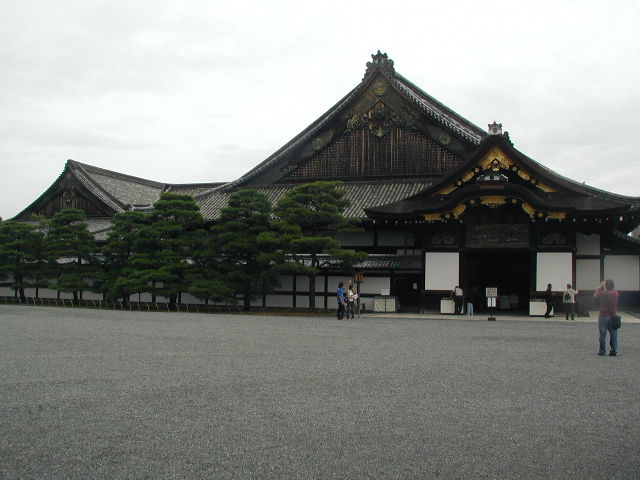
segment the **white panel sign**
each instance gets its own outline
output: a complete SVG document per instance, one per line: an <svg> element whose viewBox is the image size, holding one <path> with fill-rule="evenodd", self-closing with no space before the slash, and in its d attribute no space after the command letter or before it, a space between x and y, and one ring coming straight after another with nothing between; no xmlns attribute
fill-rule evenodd
<svg viewBox="0 0 640 480"><path fill-rule="evenodd" d="M576 286L577 290L592 290L597 288L600 282L600 259L576 259Z"/></svg>
<svg viewBox="0 0 640 480"><path fill-rule="evenodd" d="M595 290L600 284L600 260L593 258L588 259L584 258L576 259L576 288L579 290Z"/></svg>
<svg viewBox="0 0 640 480"><path fill-rule="evenodd" d="M455 252L427 252L425 255L425 290L452 290L457 285L459 285L459 253Z"/></svg>
<svg viewBox="0 0 640 480"><path fill-rule="evenodd" d="M364 283L361 284L361 294L372 294L379 295L383 289L390 290L390 277L379 277L367 276Z"/></svg>
<svg viewBox="0 0 640 480"><path fill-rule="evenodd" d="M536 291L545 291L548 283L552 284L552 289L556 291L565 289L567 283L572 283L573 273L572 265L573 259L571 252L549 252L545 253L537 253L536 266Z"/></svg>
<svg viewBox="0 0 640 480"><path fill-rule="evenodd" d="M639 256L635 255L606 255L604 265L604 273L605 279L613 279L616 290L640 290Z"/></svg>

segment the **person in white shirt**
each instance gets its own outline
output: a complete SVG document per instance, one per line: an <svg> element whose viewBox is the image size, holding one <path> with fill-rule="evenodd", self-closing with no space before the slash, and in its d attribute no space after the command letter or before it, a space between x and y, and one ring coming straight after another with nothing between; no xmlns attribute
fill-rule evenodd
<svg viewBox="0 0 640 480"><path fill-rule="evenodd" d="M455 307L455 314L462 314L463 302L464 295L463 293L463 289L459 286L455 286L454 290L452 292L452 296L454 297Z"/></svg>
<svg viewBox="0 0 640 480"><path fill-rule="evenodd" d="M357 303L356 302L358 297L357 293L355 293L353 285L350 285L347 291L347 319L354 319L354 315L357 307Z"/></svg>
<svg viewBox="0 0 640 480"><path fill-rule="evenodd" d="M576 308L576 303L575 298L578 293L578 291L572 288L572 285L568 283L566 289L563 294L563 304L565 308L566 320L569 320L569 315L571 316L571 320L575 320Z"/></svg>

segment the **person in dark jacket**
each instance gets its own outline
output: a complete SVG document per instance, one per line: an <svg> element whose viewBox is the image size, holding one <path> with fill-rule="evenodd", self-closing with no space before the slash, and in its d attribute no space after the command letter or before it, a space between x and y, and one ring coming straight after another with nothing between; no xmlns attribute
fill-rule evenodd
<svg viewBox="0 0 640 480"><path fill-rule="evenodd" d="M547 288L545 292L544 297L546 305L546 311L544 317L549 319L551 315L551 311L553 310L553 304L554 298L553 300L552 284L548 284Z"/></svg>
<svg viewBox="0 0 640 480"><path fill-rule="evenodd" d="M617 314L618 301L619 295L618 291L614 290L614 281L608 278L606 281L602 282L599 287L594 293L594 297L600 301L600 308L598 320L599 332L599 348L598 355L603 356L606 354L606 337L608 331L610 339L610 356L616 356L618 352L618 346L617 329L612 328L611 323L611 318Z"/></svg>

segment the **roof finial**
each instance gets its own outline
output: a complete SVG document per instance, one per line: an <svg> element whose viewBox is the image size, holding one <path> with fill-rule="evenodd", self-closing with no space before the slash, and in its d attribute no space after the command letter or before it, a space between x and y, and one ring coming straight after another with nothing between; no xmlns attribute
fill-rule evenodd
<svg viewBox="0 0 640 480"><path fill-rule="evenodd" d="M385 71L390 74L395 75L394 63L392 59L390 59L386 53L381 53L379 49L376 54L371 54L372 61L367 63L367 69L365 73L364 79L368 78L372 75L379 70Z"/></svg>
<svg viewBox="0 0 640 480"><path fill-rule="evenodd" d="M502 133L502 126L501 122L499 125L494 119L493 123L488 125L488 133L491 135L501 135Z"/></svg>

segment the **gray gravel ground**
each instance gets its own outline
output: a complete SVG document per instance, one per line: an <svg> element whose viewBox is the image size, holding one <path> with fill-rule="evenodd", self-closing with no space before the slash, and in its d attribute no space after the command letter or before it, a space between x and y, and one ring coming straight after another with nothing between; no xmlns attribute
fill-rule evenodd
<svg viewBox="0 0 640 480"><path fill-rule="evenodd" d="M122 312L11 306L0 306L0 478L110 479L115 478L210 479L512 479L640 479L640 386L638 375L640 355L640 325L625 325L620 332L620 357L598 357L596 324L374 318L338 321L331 317L291 317Z"/></svg>

